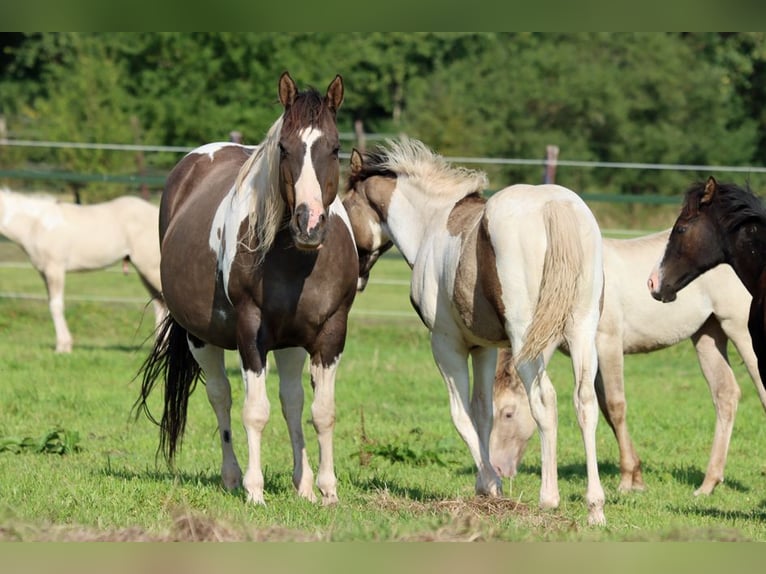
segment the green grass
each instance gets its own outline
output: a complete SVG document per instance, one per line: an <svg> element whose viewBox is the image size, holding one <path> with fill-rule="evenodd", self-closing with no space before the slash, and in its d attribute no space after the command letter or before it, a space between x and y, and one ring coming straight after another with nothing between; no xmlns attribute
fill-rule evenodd
<svg viewBox="0 0 766 574"><path fill-rule="evenodd" d="M130 412L139 390L133 378L149 350L153 317L138 279L112 270L67 276L67 315L75 341L72 355L55 355L53 330L45 301L0 298L0 441L40 441L55 429L77 437L76 447L61 454L23 449L0 451L0 540L134 539L203 539L367 541L374 540L511 540L515 541L652 540L766 540L766 436L764 414L736 352L731 352L743 391L724 482L710 498L695 498L692 493L702 480L715 424L712 404L689 342L659 353L625 358L630 429L644 464L647 492L618 495L618 451L608 426L601 420L597 437L601 476L607 495L606 528L586 526L584 453L572 406L570 365L564 356L555 356L550 370L559 398L559 466L561 505L556 511L538 511L539 441L533 438L517 477L505 486L505 501L475 499L473 462L450 421L446 391L431 358L427 332L409 306L406 265L398 257L385 257L375 268L368 290L358 296L336 385L337 409L335 456L341 502L329 509L297 499L293 492L289 441L279 407L276 378L270 374L271 419L263 438L263 454L267 507L246 505L243 492L226 493L219 482L220 453L214 417L201 388L192 396L186 438L174 472L155 457L159 430L142 416L134 422ZM0 267L0 292L44 293L41 280L30 267ZM233 387L235 445L241 464L247 463L244 433L239 422L243 393L234 354L226 356ZM310 459L315 465L318 455L308 411L309 383L304 417ZM0 242L0 261L25 260L10 244ZM77 298L88 294L136 300L128 303L89 302ZM160 414L160 392L151 401L152 411Z"/></svg>

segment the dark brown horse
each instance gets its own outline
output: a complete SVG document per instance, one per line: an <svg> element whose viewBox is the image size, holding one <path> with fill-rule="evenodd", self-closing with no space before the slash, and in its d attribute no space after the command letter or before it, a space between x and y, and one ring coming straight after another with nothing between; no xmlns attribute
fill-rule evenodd
<svg viewBox="0 0 766 574"><path fill-rule="evenodd" d="M146 400L159 377L165 380L164 410L160 424L160 449L171 463L184 433L188 398L201 374L205 376L207 395L217 417L223 454L222 479L228 489L239 485L243 477L233 449L230 418L231 392L224 366L224 349L237 349L245 387L243 419L248 441L249 464L243 480L248 500L264 504L264 482L261 467L261 436L271 411L265 388L267 352L274 351L280 382L280 401L290 434L294 457L293 482L300 496L315 501L312 472L308 463L301 423L304 397L301 376L308 353L314 398L310 413L319 441L319 468L316 482L325 504L338 501L331 440L335 421L334 382L347 331L347 317L356 292L358 260L347 216L338 196L339 142L335 114L343 99L343 80L337 75L323 96L314 90L300 91L286 72L279 78L279 100L285 109L259 146L250 147L229 143L208 144L186 155L170 173L162 199L160 216L161 274L170 315L155 347L142 368L143 385L136 407L149 415Z"/></svg>
<svg viewBox="0 0 766 574"><path fill-rule="evenodd" d="M666 302L675 300L677 293L699 275L721 263L729 263L752 297L748 325L762 381L766 373L766 212L761 200L748 189L732 184L720 184L711 176L706 182L693 185L686 193L681 212L674 225L662 259L649 276L648 285L654 298Z"/></svg>

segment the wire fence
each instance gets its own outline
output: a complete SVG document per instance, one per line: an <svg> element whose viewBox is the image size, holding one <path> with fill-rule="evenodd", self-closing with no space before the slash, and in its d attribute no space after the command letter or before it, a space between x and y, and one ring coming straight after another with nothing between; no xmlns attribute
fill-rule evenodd
<svg viewBox="0 0 766 574"><path fill-rule="evenodd" d="M569 167L586 169L647 170L659 170L681 172L766 174L766 167L751 165L710 165L667 163L621 162L590 161L542 158L508 158L465 156L444 156L447 161L458 164L484 166L539 166L549 171L558 167ZM5 168L0 164L0 178L24 180L65 181L75 183L111 183L163 187L166 175L144 173L78 173L47 167ZM0 138L0 147L97 150L139 153L160 153L183 154L193 151L193 147L179 146L77 142ZM677 204L680 196L644 194L580 193L585 201L598 202L661 205ZM364 134L365 140L374 141L397 137L397 134ZM356 140L357 134L346 132L340 134L341 139ZM346 161L351 154L343 152L340 157Z"/></svg>

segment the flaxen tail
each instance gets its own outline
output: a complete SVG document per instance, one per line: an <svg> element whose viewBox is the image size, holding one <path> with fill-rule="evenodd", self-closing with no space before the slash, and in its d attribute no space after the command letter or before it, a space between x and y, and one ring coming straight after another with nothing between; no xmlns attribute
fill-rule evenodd
<svg viewBox="0 0 766 574"><path fill-rule="evenodd" d="M137 418L142 410L150 420L160 425L160 441L158 449L168 462L172 464L175 453L181 444L186 422L188 399L201 377L201 369L190 352L187 337L187 331L168 314L162 322L151 353L144 362L138 373L143 380L140 395L133 407ZM159 422L152 415L146 401L159 378L164 379L165 385L163 416Z"/></svg>
<svg viewBox="0 0 766 574"><path fill-rule="evenodd" d="M580 232L575 213L567 204L548 202L543 209L547 241L547 246L538 298L532 320L526 332L524 344L517 358L518 362L531 360L539 356L553 341L561 338L572 316L574 306L578 293L578 285L584 257L579 237Z"/></svg>

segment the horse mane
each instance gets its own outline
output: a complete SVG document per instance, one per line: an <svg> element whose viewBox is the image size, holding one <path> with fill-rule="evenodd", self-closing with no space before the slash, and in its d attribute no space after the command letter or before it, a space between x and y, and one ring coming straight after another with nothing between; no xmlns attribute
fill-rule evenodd
<svg viewBox="0 0 766 574"><path fill-rule="evenodd" d="M261 262L272 245L282 222L286 206L279 190L279 151L278 144L284 117L280 116L270 128L265 138L241 167L235 181L235 194L240 196L247 193L249 197L248 222L247 231L243 239L250 245L255 244L251 249L257 262Z"/></svg>
<svg viewBox="0 0 766 574"><path fill-rule="evenodd" d="M453 196L461 198L471 194L481 194L488 185L487 175L481 171L451 165L444 157L436 153L419 140L404 137L398 140L387 139L384 146L378 146L375 150L366 153L362 168L359 173L353 174L349 180L349 189L359 181L375 175L392 176L407 176L424 191L434 196Z"/></svg>
<svg viewBox="0 0 766 574"><path fill-rule="evenodd" d="M279 141L283 129L295 129L294 125L303 126L316 126L320 121L322 113L326 110L325 100L316 89L310 88L299 93L291 106L271 126L264 139L241 167L235 181L236 195L248 194L250 203L247 230L243 240L255 257L256 263L260 263L273 244L275 238L284 221L286 206L279 189L280 180L279 165Z"/></svg>
<svg viewBox="0 0 766 574"><path fill-rule="evenodd" d="M732 183L723 183L717 182L713 203L717 208L717 216L723 228L728 232L733 232L744 224L753 221L766 225L766 209L762 201L750 188L748 183L744 188ZM691 215L692 211L699 209L701 199L705 190L705 182L696 182L687 190L682 210L683 215Z"/></svg>

